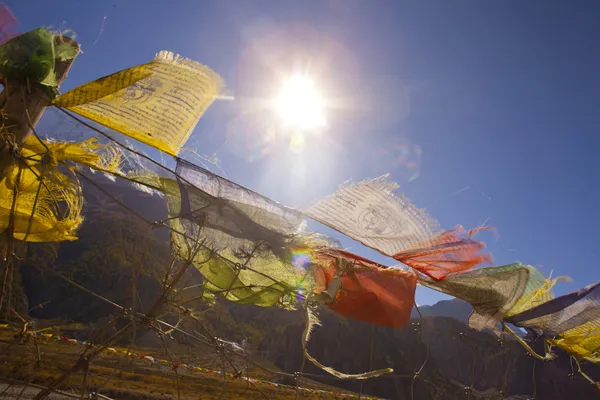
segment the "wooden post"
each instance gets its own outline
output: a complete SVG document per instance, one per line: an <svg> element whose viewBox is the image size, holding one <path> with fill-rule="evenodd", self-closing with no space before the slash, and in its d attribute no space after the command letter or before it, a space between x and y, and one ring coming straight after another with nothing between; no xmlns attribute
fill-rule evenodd
<svg viewBox="0 0 600 400"><path fill-rule="evenodd" d="M27 85L26 83L14 82L9 81L0 95L0 108L2 112L2 122L8 133L14 136L14 145L19 146L25 141L39 121L50 101L38 85ZM74 59L58 62L55 66L55 71L57 80L60 85L65 79ZM79 50L79 46L76 41L68 37L55 37L56 42L68 43ZM5 147L9 144L2 140L0 143L0 150L10 150ZM0 157L4 157L0 151Z"/></svg>
<svg viewBox="0 0 600 400"><path fill-rule="evenodd" d="M5 168L19 160L15 157L20 148L37 124L46 108L50 104L50 100L43 91L39 84L29 84L22 82L7 81L3 90L0 94L0 122L3 128L0 134L0 181L4 178ZM0 276L2 280L0 291L0 314L2 311L8 282L9 270L12 266L14 259L12 239L14 218L11 214L7 228L0 233L0 246L4 247L0 252L3 271ZM55 73L59 86L64 80L75 58L55 64ZM73 39L66 37L57 37L54 42L68 43L79 51L79 45ZM14 190L13 205L16 198L17 189ZM9 314L10 305L5 309Z"/></svg>

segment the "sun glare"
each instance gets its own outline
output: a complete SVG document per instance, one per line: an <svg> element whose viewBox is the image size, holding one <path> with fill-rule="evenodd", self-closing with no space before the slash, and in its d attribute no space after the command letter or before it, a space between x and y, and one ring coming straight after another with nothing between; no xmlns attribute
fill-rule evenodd
<svg viewBox="0 0 600 400"><path fill-rule="evenodd" d="M326 122L323 113L323 101L313 82L301 75L295 74L290 77L285 83L277 99L276 108L284 124L289 127L304 130L312 130L324 127Z"/></svg>

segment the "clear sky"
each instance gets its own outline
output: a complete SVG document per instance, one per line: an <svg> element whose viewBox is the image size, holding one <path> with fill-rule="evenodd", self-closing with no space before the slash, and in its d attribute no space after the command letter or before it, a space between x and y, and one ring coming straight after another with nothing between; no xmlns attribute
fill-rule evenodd
<svg viewBox="0 0 600 400"><path fill-rule="evenodd" d="M291 206L302 207L335 190L343 181L375 177L387 172L401 185L401 191L448 229L459 223L468 228L488 222L499 234L481 234L499 265L518 260L536 266L543 272L570 276L574 283L558 285L559 295L599 280L600 235L600 165L600 3L596 1L486 1L314 0L306 1L220 0L182 1L130 0L94 1L4 0L19 20L21 33L43 25L74 30L83 49L62 89L67 89L116 71L149 61L159 50L170 50L210 66L224 77L233 101L217 101L202 119L188 144L202 155L215 155L229 178ZM328 129L319 135L308 135L302 147L272 124L273 117L259 106L275 94L282 78L298 71L311 75L332 107L327 111ZM416 302L427 305L443 296L419 287ZM353 250L385 263L394 262L348 241L342 241Z"/></svg>

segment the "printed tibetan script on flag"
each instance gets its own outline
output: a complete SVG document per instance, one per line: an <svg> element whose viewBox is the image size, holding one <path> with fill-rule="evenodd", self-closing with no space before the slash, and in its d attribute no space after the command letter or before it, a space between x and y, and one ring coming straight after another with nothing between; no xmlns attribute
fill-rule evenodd
<svg viewBox="0 0 600 400"><path fill-rule="evenodd" d="M78 87L58 97L53 101L54 105L64 107L82 116L172 155L176 155L185 143L203 114L220 93L223 81L221 77L206 66L183 58L170 52L161 51L152 62L124 70Z"/></svg>
<svg viewBox="0 0 600 400"><path fill-rule="evenodd" d="M318 202L309 208L306 213L309 217L342 233L386 255L391 256L411 248L422 247L431 241L438 229L437 223L405 199L392 193L399 187L396 183L385 181L385 176L373 180L369 180L343 187L330 196Z"/></svg>

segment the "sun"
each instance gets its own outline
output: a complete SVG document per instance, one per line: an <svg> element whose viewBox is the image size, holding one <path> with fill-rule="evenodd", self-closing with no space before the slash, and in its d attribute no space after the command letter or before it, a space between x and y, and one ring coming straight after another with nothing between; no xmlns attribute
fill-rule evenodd
<svg viewBox="0 0 600 400"><path fill-rule="evenodd" d="M324 116L324 102L314 83L306 77L298 74L294 74L285 82L277 99L275 105L277 111L282 120L283 124L287 127L305 131L310 130L317 130L324 127L327 124Z"/></svg>

